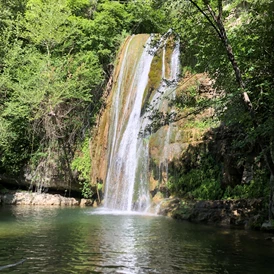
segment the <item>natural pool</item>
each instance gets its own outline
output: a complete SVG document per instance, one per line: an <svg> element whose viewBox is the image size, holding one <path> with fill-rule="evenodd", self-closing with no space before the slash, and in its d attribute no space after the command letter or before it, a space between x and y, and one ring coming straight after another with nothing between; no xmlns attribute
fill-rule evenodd
<svg viewBox="0 0 274 274"><path fill-rule="evenodd" d="M119 214L111 214L100 209L80 208L52 208L20 206L16 207L0 207L0 266L15 263L23 258L27 259L24 263L11 268L0 271L2 273L166 273L268 273L274 273L274 243L264 240L268 235L262 233L239 230L232 230L176 221L165 217Z"/></svg>

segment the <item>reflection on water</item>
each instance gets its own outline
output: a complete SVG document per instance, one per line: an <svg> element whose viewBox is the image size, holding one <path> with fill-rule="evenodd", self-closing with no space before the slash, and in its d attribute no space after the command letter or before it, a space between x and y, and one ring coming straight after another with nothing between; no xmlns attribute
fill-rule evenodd
<svg viewBox="0 0 274 274"><path fill-rule="evenodd" d="M23 258L27 258L25 263L12 268L0 271L4 273L273 273L274 261L274 244L263 239L267 236L261 233L222 229L176 221L163 217L135 215L124 215L112 214L98 210L75 208L45 208L21 206L22 207L0 207L0 266L14 263Z"/></svg>

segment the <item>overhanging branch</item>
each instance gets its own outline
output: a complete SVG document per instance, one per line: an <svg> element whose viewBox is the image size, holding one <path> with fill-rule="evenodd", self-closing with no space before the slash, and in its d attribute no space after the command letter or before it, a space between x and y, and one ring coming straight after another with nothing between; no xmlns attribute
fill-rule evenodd
<svg viewBox="0 0 274 274"><path fill-rule="evenodd" d="M216 26L212 21L208 15L201 9L197 3L192 0L187 0L190 1L199 11L200 12L201 12L213 28L214 28L218 35L221 40L222 38L222 36L219 30Z"/></svg>

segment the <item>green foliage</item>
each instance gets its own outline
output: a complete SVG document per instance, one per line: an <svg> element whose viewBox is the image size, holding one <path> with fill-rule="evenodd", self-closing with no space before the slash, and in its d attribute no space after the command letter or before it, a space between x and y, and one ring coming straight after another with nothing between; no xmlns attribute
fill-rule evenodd
<svg viewBox="0 0 274 274"><path fill-rule="evenodd" d="M88 182L90 182L91 161L90 154L89 141L90 143L89 138L86 138L82 145L81 149L78 154L74 159L71 164L72 169L78 171L79 173L79 179Z"/></svg>
<svg viewBox="0 0 274 274"><path fill-rule="evenodd" d="M102 190L103 186L103 184L102 183L98 183L97 185L97 189L98 191Z"/></svg>
<svg viewBox="0 0 274 274"><path fill-rule="evenodd" d="M195 119L190 119L185 123L183 127L187 129L187 128L192 129L204 130L208 130L208 129L217 127L219 125L219 121L211 117L205 117L204 119L194 120Z"/></svg>
<svg viewBox="0 0 274 274"><path fill-rule="evenodd" d="M99 56L101 62L106 66L114 57L117 49L126 36L127 30L129 28L130 16L126 10L125 6L116 1L113 2L107 1L99 5L97 9L94 13L94 20L93 20L91 37L90 38Z"/></svg>
<svg viewBox="0 0 274 274"><path fill-rule="evenodd" d="M265 197L269 194L267 165L264 156L267 151L273 151L274 117L273 109L274 101L274 75L273 52L274 34L273 30L274 20L274 4L272 0L254 1L235 0L231 1L154 1L158 4L168 9L172 19L171 23L174 29L180 35L182 48L181 61L186 71L197 72L205 72L214 80L214 84L218 91L222 91L220 99L215 103L215 113L225 126L235 131L235 137L231 145L231 153L237 155L239 169L247 157L251 152L255 165L262 165L262 170L255 169L253 180L248 184L242 184L234 187L230 186L225 190L224 197L231 198ZM237 63L240 69L245 87L253 105L253 112L252 117L244 105L242 97L243 90L239 88L235 75L223 43L214 28L217 24L212 18L212 14L209 10L207 4L209 4L214 12L218 15L218 6L221 2L223 6L223 11L221 19L227 32L228 40L232 49ZM183 94L181 100L177 106L182 109L191 104L193 109L197 108L198 104L196 97L190 90L187 94ZM188 173L184 172L177 176L182 178L189 174L190 178L202 177L195 166ZM178 188L180 192L184 186L183 182L179 182ZM195 123L189 126L199 127L203 125ZM192 191L196 197L201 196L197 191ZM193 186L194 182L186 178ZM196 2L200 9L191 2ZM267 163L273 164L273 152L272 161ZM261 173L267 174L260 177ZM198 165L202 168L202 162ZM211 17L211 22L207 19Z"/></svg>
<svg viewBox="0 0 274 274"><path fill-rule="evenodd" d="M29 0L27 4L24 18L20 17L16 20L10 20L11 25L7 24L1 36L5 50L0 55L3 64L0 76L0 118L1 122L0 147L1 154L0 167L4 172L18 172L30 157L36 158L35 153L46 153L51 146L52 150L49 156L40 160L51 165L51 158L59 157L60 171L69 169L69 161L72 159L77 141L91 124L94 115L101 105L98 96L101 91L96 89L103 79L103 69L95 51L78 48L74 47L74 42L79 32L72 19L72 14L65 0L50 1Z"/></svg>
<svg viewBox="0 0 274 274"><path fill-rule="evenodd" d="M0 145L0 167L3 172L16 172L31 159L32 166L42 164L46 170L50 169L53 161L62 175L64 171L70 174L70 163L74 156L76 145L83 137L92 124L95 116L101 105L102 84L104 77L108 77L111 69L111 64L124 37L130 33L136 25L141 26L143 31L159 30L160 22L165 22L164 10L155 11L152 7L154 1L146 1L145 6L139 1L129 1L123 4L118 1L60 0L38 0L14 1L6 0L0 3L0 27L1 31L0 40L1 44L0 55L0 118L1 122ZM67 180L73 180L69 174ZM47 156L40 157L41 152ZM138 19L145 23L137 23Z"/></svg>
<svg viewBox="0 0 274 274"><path fill-rule="evenodd" d="M93 12L96 8L98 0L67 0L67 4L72 13L77 16L89 18L92 17Z"/></svg>
<svg viewBox="0 0 274 274"><path fill-rule="evenodd" d="M220 167L211 156L203 155L197 167L193 166L186 170L184 170L179 166L168 171L171 175L171 176L167 185L171 193L176 193L176 194L186 198L197 199L197 200L220 199L222 195L220 176L221 172ZM195 165L197 165L197 154L191 162Z"/></svg>
<svg viewBox="0 0 274 274"><path fill-rule="evenodd" d="M49 1L33 0L29 0L27 4L27 10L25 14L25 21L24 26L26 30L23 36L33 43L35 45L39 45L45 48L48 54L50 54L52 49L69 37L69 33L70 29L66 25L68 21L70 14L69 10L66 5L66 0Z"/></svg>
<svg viewBox="0 0 274 274"><path fill-rule="evenodd" d="M81 187L82 186L81 188L82 196L87 199L91 198L93 195L94 194L92 190L91 189L90 184L85 182L80 182Z"/></svg>
<svg viewBox="0 0 274 274"><path fill-rule="evenodd" d="M12 119L4 119L0 116L0 156L1 154L0 163L0 171L5 171L11 173L19 173L20 169L21 162L26 163L26 161L29 157L31 151L30 140L30 134L27 121L19 117Z"/></svg>
<svg viewBox="0 0 274 274"><path fill-rule="evenodd" d="M235 187L227 186L224 192L223 197L225 199L238 199L257 198L268 197L270 191L270 187L268 182L269 178L269 174L263 169L257 167L254 171L254 178L248 183L237 185Z"/></svg>
<svg viewBox="0 0 274 274"><path fill-rule="evenodd" d="M0 145L0 167L3 172L17 172L31 158L36 160L31 162L39 166L39 158L49 169L53 158L60 164L60 173L64 170L69 173L70 166L69 162L73 159L76 145L93 123L95 116L101 105L102 81L109 75L112 62L123 39L130 31L135 18L130 12L135 3L126 4L115 1L60 0L56 1L51 0L43 1L39 0L13 1L6 0L5 4L1 1L0 22L1 33L0 38L1 45L0 54L0 118L1 122ZM41 153L48 156L39 157Z"/></svg>
<svg viewBox="0 0 274 274"><path fill-rule="evenodd" d="M169 27L169 15L166 10L152 0L137 0L133 1L129 1L128 8L131 18L131 28L134 33L162 33L167 31ZM154 7L157 6L157 8Z"/></svg>
<svg viewBox="0 0 274 274"><path fill-rule="evenodd" d="M259 139L263 145L264 149L273 151L274 121L274 55L273 51L274 37L274 4L272 0L252 1L235 0L224 1L223 22L237 62L241 70L246 89L252 101L258 126L254 128L254 120L243 106L241 95L236 82L234 72L228 60L225 49L213 27L202 13L188 0L165 1L147 0L128 1L88 0L23 0L5 0L0 3L0 172L19 172L23 166L31 160L34 170L42 161L49 169L53 161L58 162L59 172L70 172L72 159L74 159L72 166L78 171L83 182L83 192L88 195L90 164L87 158L86 140L83 147L83 155L75 158L75 151L92 125L95 116L101 106L102 84L111 72L111 66L121 42L126 35L133 33L163 33L172 27L181 40L181 62L184 72L206 72L214 81L215 86L223 95L214 105L218 117L227 127L234 128L238 134L234 139L232 146L240 162L244 161L247 149L252 152L260 165L265 166L261 149L256 149ZM181 170L174 169L168 186L172 192L200 199L220 198L220 166L209 157L200 155L194 159L187 169ZM249 185L241 185L225 190L225 197L253 197L261 195L267 195L266 178L257 170L254 178ZM198 95L198 84L186 91L177 103L177 108L205 109L213 100L202 100ZM209 15L206 4L209 3L216 13L219 1L196 0L196 3ZM204 129L212 124L209 120L198 122L194 120L186 126ZM150 77L152 86L156 84L160 76L152 73ZM168 115L158 118L166 121L171 119ZM161 64L161 59L155 61L158 68ZM268 174L263 167L261 173Z"/></svg>
<svg viewBox="0 0 274 274"><path fill-rule="evenodd" d="M89 198L93 195L93 191L91 189L90 181L91 163L90 150L89 145L90 141L89 138L86 138L82 145L81 149L77 154L77 155L73 160L71 164L72 171L73 170L78 172L78 178L80 181L81 186L82 194L84 198Z"/></svg>
<svg viewBox="0 0 274 274"><path fill-rule="evenodd" d="M220 199L220 198L222 194L222 190L220 186L220 182L215 180L216 179L204 179L202 183L199 187L192 191L192 194L195 199L200 200L215 200Z"/></svg>

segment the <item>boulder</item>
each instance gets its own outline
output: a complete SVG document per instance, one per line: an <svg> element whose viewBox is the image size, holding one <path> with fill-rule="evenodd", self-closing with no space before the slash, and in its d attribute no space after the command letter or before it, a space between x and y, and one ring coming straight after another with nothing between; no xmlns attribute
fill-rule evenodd
<svg viewBox="0 0 274 274"><path fill-rule="evenodd" d="M79 201L78 201L74 198L72 198L64 197L58 194L37 193L25 192L16 192L14 193L4 194L1 198L2 204L9 205L29 205L50 206L74 206L79 205Z"/></svg>
<svg viewBox="0 0 274 274"><path fill-rule="evenodd" d="M90 199L86 199L82 198L80 202L80 206L82 207L89 206L93 206L94 201Z"/></svg>
<svg viewBox="0 0 274 274"><path fill-rule="evenodd" d="M265 231L270 232L274 232L274 221L266 221L268 222L264 222L261 227L262 230Z"/></svg>
<svg viewBox="0 0 274 274"><path fill-rule="evenodd" d="M243 199L235 200L226 200L204 201L191 201L181 200L177 198L172 199L164 199L161 203L159 214L172 217L176 219L185 220L209 224L215 224L221 226L235 226L245 228L260 229L262 223L265 217L262 208L262 199L251 199L247 200ZM269 231L274 231L274 225L264 224L262 228Z"/></svg>

